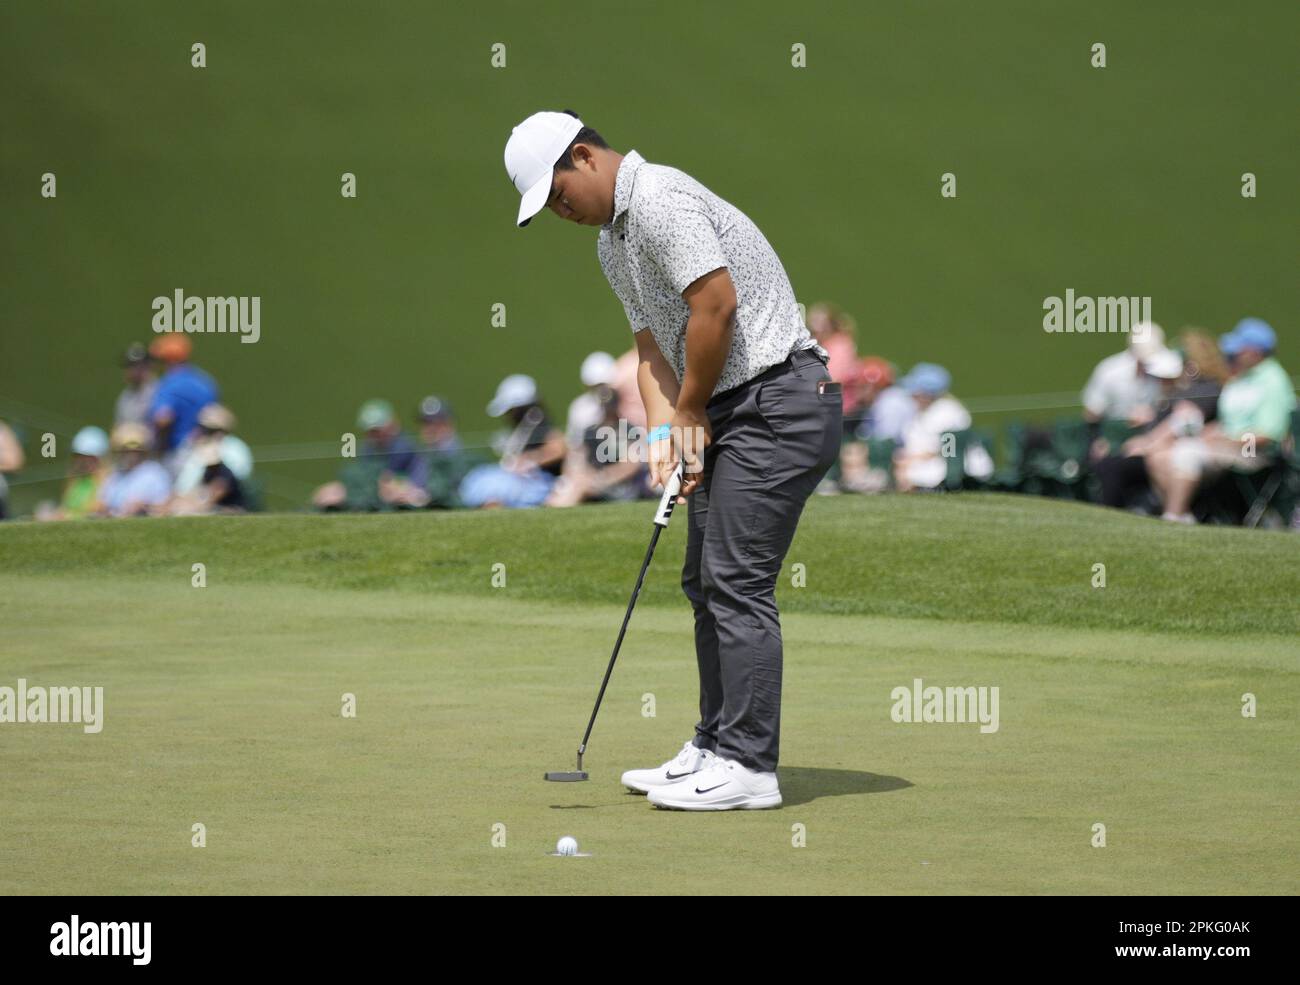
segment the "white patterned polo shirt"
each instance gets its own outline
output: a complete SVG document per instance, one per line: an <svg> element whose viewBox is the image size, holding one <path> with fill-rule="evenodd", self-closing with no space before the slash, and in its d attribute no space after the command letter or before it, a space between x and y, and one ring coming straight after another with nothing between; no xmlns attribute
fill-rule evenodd
<svg viewBox="0 0 1300 985"><path fill-rule="evenodd" d="M687 323L691 309L681 293L698 278L723 266L729 270L737 300L731 347L713 395L734 388L784 360L795 350L811 348L824 360L828 353L813 340L799 313L791 283L777 255L756 225L742 212L679 169L647 162L635 149L623 157L616 178L613 219L601 227L596 248L602 271L624 307L633 332L649 329L680 383L684 379Z"/></svg>

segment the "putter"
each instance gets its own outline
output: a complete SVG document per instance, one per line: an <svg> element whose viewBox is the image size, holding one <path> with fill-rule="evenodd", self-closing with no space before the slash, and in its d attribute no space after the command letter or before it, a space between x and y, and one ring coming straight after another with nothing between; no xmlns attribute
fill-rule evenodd
<svg viewBox="0 0 1300 985"><path fill-rule="evenodd" d="M583 758L603 696L609 681L635 604L662 530L667 526L675 505L682 481L683 465L679 464L677 469L667 483L654 519L654 530L608 665L585 733L577 752L577 763L575 771L554 771L543 774L546 781L562 782L586 781L589 777L587 772L583 770Z"/></svg>

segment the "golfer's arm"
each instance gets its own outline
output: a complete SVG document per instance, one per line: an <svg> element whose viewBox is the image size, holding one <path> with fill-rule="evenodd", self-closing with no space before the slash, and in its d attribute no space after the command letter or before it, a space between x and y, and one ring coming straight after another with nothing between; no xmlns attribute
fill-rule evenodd
<svg viewBox="0 0 1300 985"><path fill-rule="evenodd" d="M686 367L676 406L680 409L703 413L721 374L730 350L733 329L732 322L737 302L728 268L721 267L695 280L682 293L691 308L686 331Z"/></svg>
<svg viewBox="0 0 1300 985"><path fill-rule="evenodd" d="M661 424L669 424L672 420L679 394L679 385L674 372L660 350L652 332L648 328L634 332L639 358L637 373L638 388L646 413L647 425L651 430Z"/></svg>

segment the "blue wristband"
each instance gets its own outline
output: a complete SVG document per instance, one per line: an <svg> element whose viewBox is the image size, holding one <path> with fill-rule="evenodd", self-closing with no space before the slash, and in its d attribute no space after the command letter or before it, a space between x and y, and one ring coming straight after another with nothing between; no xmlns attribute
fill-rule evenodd
<svg viewBox="0 0 1300 985"><path fill-rule="evenodd" d="M651 443L671 435L671 429L669 424L661 424L652 430L647 437L647 441Z"/></svg>

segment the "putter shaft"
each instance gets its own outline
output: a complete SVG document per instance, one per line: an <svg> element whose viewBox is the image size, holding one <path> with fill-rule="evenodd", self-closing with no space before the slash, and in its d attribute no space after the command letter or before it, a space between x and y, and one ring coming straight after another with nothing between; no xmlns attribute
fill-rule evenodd
<svg viewBox="0 0 1300 985"><path fill-rule="evenodd" d="M680 465L667 483L654 519L654 530L641 567L626 611L585 732L577 752L576 772L581 773L583 769L582 762L590 737L634 608L656 548L659 537L671 517L680 490L684 465Z"/></svg>

